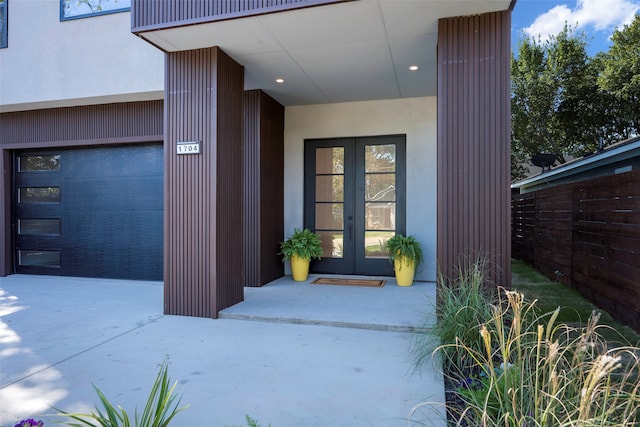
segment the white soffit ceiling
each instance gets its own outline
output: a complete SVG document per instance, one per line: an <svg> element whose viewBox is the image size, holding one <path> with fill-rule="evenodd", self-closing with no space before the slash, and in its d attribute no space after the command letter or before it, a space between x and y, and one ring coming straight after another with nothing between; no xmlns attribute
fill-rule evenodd
<svg viewBox="0 0 640 427"><path fill-rule="evenodd" d="M245 89L263 89L285 106L437 95L436 58L437 24L439 18L470 15L503 10L509 7L511 0L359 0L258 16L142 33L142 37L168 52L218 46L245 67ZM419 65L419 71L409 71L410 65ZM276 78L284 78L284 83L276 83Z"/></svg>

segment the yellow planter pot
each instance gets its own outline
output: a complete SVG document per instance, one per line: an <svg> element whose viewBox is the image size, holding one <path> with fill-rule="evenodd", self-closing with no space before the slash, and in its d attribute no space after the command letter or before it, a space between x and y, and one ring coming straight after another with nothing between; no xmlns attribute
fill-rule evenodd
<svg viewBox="0 0 640 427"><path fill-rule="evenodd" d="M397 284L399 286L407 287L408 286L412 286L415 274L415 267L414 262L406 258L402 257L396 257L394 261L394 268Z"/></svg>
<svg viewBox="0 0 640 427"><path fill-rule="evenodd" d="M308 277L310 261L310 259L306 259L298 257L299 256L293 255L290 260L293 279L295 281L306 281Z"/></svg>

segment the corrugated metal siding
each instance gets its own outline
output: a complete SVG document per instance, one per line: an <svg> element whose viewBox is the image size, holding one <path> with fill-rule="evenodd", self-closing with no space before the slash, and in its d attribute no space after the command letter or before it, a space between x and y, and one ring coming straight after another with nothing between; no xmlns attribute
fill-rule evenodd
<svg viewBox="0 0 640 427"><path fill-rule="evenodd" d="M132 0L132 32L134 33L186 25L224 20L270 13L353 0L200 0L196 1L190 0L174 0L170 1L150 0Z"/></svg>
<svg viewBox="0 0 640 427"><path fill-rule="evenodd" d="M461 257L474 258L479 254L489 257L491 264L488 276L495 284L509 286L511 277L510 260L510 102L510 31L511 11L507 11L467 17L448 18L439 20L438 37L438 246L437 252L440 269L446 276L451 276Z"/></svg>
<svg viewBox="0 0 640 427"><path fill-rule="evenodd" d="M165 245L164 273L165 283L165 313L216 318L219 310L243 299L242 257L242 117L243 69L217 47L167 54L166 65L165 102ZM175 155L177 141L202 141L202 153L194 155Z"/></svg>
<svg viewBox="0 0 640 427"><path fill-rule="evenodd" d="M12 172L11 157L11 149L37 148L158 141L163 140L163 100L121 103L46 109L4 113L0 114L0 159L3 166L3 173L0 177L0 190L4 196L0 199L0 224L4 233L0 236L0 276L12 273L11 218L11 200L8 195L12 194L11 176Z"/></svg>
<svg viewBox="0 0 640 427"><path fill-rule="evenodd" d="M260 90L245 91L244 106L244 143L245 147L244 158L245 179L244 184L244 256L245 286L261 286L284 275L283 264L279 256L279 242L283 239L284 225L284 107Z"/></svg>

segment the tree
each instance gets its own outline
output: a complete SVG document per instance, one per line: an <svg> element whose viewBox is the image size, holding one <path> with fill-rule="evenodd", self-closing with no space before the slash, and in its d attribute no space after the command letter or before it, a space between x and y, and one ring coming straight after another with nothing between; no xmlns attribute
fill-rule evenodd
<svg viewBox="0 0 640 427"><path fill-rule="evenodd" d="M601 88L609 93L617 108L616 129L622 140L640 134L640 15L636 15L632 23L620 30L616 30L612 37L612 45L609 51L599 57L602 64L602 72L598 81Z"/></svg>
<svg viewBox="0 0 640 427"><path fill-rule="evenodd" d="M512 93L511 103L512 123L512 150L517 157L542 151L554 153L560 152L560 148L555 145L555 139L553 135L553 128L549 126L553 118L553 113L555 109L555 81L546 69L547 57L544 46L534 40L524 39L519 42L518 53L517 57L512 53L511 79Z"/></svg>
<svg viewBox="0 0 640 427"><path fill-rule="evenodd" d="M586 35L566 26L561 32L544 43L538 40L526 38L520 40L517 55L512 54L512 95L511 99L512 121L512 179L522 178L517 163L538 153L553 153L559 163L565 163L565 156L577 156L597 150L597 141L609 119L610 113L607 108L606 95L598 86L598 76L603 62L591 60L586 51Z"/></svg>

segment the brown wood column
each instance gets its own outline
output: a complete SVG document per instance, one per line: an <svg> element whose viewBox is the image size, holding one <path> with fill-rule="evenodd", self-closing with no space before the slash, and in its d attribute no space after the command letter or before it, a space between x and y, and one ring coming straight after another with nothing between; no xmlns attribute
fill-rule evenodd
<svg viewBox="0 0 640 427"><path fill-rule="evenodd" d="M439 19L438 36L438 235L437 253L441 273L451 277L462 256L473 259L480 254L488 258L490 265L488 278L498 285L509 286L511 277L510 210L510 35L511 10L466 17Z"/></svg>
<svg viewBox="0 0 640 427"><path fill-rule="evenodd" d="M284 265L278 253L280 249L279 242L283 239L284 227L284 107L261 90L245 91L244 100L244 168L245 172L244 189L244 264L245 286L259 287L284 275Z"/></svg>
<svg viewBox="0 0 640 427"><path fill-rule="evenodd" d="M217 47L166 54L165 106L165 186L164 313L169 314L216 318L220 310L243 300L242 241L242 131L244 69ZM201 141L201 154L176 154L177 142Z"/></svg>

